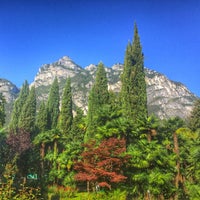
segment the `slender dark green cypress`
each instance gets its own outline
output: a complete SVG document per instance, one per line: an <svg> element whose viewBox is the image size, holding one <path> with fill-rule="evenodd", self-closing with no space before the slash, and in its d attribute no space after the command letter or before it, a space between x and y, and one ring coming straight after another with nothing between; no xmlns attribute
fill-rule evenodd
<svg viewBox="0 0 200 200"><path fill-rule="evenodd" d="M22 109L22 111L19 118L19 128L24 130L30 133L33 133L35 130L36 111L36 98L35 87L32 87L25 103Z"/></svg>
<svg viewBox="0 0 200 200"><path fill-rule="evenodd" d="M11 116L11 120L9 124L9 128L11 132L12 131L16 133L18 129L19 120L22 110L23 106L25 103L29 94L29 85L27 81L25 81L20 91L19 96L16 100L14 104L13 110Z"/></svg>
<svg viewBox="0 0 200 200"><path fill-rule="evenodd" d="M93 92L95 93L96 99L95 97L96 103L97 104L95 105L100 106L104 104L108 103L109 96L108 87L107 78L105 68L102 62L100 62L97 68L97 70L95 82L93 88Z"/></svg>
<svg viewBox="0 0 200 200"><path fill-rule="evenodd" d="M39 132L46 132L44 131L48 130L48 114L46 106L44 101L42 101L40 105L38 113L36 117L36 125Z"/></svg>
<svg viewBox="0 0 200 200"><path fill-rule="evenodd" d="M77 108L76 110L76 114L74 118L73 117L73 121L71 129L71 134L69 139L74 142L77 143L81 144L83 142L85 130L85 125L84 114L82 110L80 109L82 108Z"/></svg>
<svg viewBox="0 0 200 200"><path fill-rule="evenodd" d="M47 103L48 115L48 128L51 129L55 129L57 126L59 114L60 110L59 112L59 103L60 99L59 94L59 88L57 76L54 80L50 89L50 91Z"/></svg>
<svg viewBox="0 0 200 200"><path fill-rule="evenodd" d="M125 60L123 73L121 77L122 86L121 91L121 98L122 106L124 111L124 115L135 123L137 124L140 121L142 121L146 119L148 114L147 111L147 99L146 84L145 80L144 63L144 57L142 52L142 48L138 32L137 26L135 23L134 32L134 36L133 43L131 44L129 43L126 50Z"/></svg>
<svg viewBox="0 0 200 200"><path fill-rule="evenodd" d="M198 129L200 129L200 99L198 99L194 104L194 106L189 118L189 125L192 130L195 131Z"/></svg>
<svg viewBox="0 0 200 200"><path fill-rule="evenodd" d="M6 118L5 109L5 105L6 101L2 93L0 93L0 128L2 128L5 122L5 116Z"/></svg>
<svg viewBox="0 0 200 200"><path fill-rule="evenodd" d="M97 66L97 71L96 75L95 82L91 90L89 95L88 108L88 115L87 132L86 137L87 137L86 141L88 139L92 139L95 133L96 129L98 125L96 120L98 113L99 109L109 101L109 96L107 80L106 72L103 63L99 63L98 68Z"/></svg>
<svg viewBox="0 0 200 200"><path fill-rule="evenodd" d="M73 119L72 106L72 98L71 85L71 81L69 77L66 82L65 88L64 89L62 98L61 109L59 120L60 120L59 127L62 133L64 134L68 134L70 132L72 124Z"/></svg>

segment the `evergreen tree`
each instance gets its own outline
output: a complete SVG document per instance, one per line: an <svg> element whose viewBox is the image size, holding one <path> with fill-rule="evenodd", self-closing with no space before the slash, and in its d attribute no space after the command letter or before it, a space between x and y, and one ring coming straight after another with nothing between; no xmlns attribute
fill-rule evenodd
<svg viewBox="0 0 200 200"><path fill-rule="evenodd" d="M19 128L20 128L30 133L33 133L35 129L36 111L36 100L35 87L32 87L30 91L29 95L22 109L22 111L19 118Z"/></svg>
<svg viewBox="0 0 200 200"><path fill-rule="evenodd" d="M36 117L36 125L39 132L43 132L47 130L48 128L48 114L46 106L44 100L40 105L38 113Z"/></svg>
<svg viewBox="0 0 200 200"><path fill-rule="evenodd" d="M71 140L75 141L74 142L79 144L80 146L80 142L81 144L84 138L85 130L86 124L85 126L84 114L82 110L80 109L82 108L77 108L76 111L76 115L73 120L71 131L71 136L72 136Z"/></svg>
<svg viewBox="0 0 200 200"><path fill-rule="evenodd" d="M0 162L0 176L2 176L6 163L9 161L9 155L8 157L9 151L8 146L6 142L7 135L2 128L0 131L0 159L1 157Z"/></svg>
<svg viewBox="0 0 200 200"><path fill-rule="evenodd" d="M54 80L52 85L50 91L47 103L48 115L48 128L51 129L55 129L57 126L58 119L59 113L59 103L60 99L59 94L59 88L57 76Z"/></svg>
<svg viewBox="0 0 200 200"><path fill-rule="evenodd" d="M67 133L68 135L71 129L73 117L72 108L72 101L71 84L71 80L69 79L67 79L63 94L61 106L61 110L59 120L60 120L59 127L62 133L66 135Z"/></svg>
<svg viewBox="0 0 200 200"><path fill-rule="evenodd" d="M59 178L64 181L63 182L64 185L72 185L76 182L73 178L74 176L73 167L75 160L76 160L80 159L80 155L83 150L83 143L85 131L85 126L86 128L83 112L80 108L77 108L75 117L73 118L73 122L71 128L70 134L67 134L67 136L62 138L62 144L64 147L62 151L58 156L57 161L58 162L60 166L59 170L57 170L57 173L61 175L62 173L62 178L60 175Z"/></svg>
<svg viewBox="0 0 200 200"><path fill-rule="evenodd" d="M19 120L22 110L23 105L24 105L29 94L29 85L27 81L25 81L20 91L19 96L16 100L14 104L14 107L12 112L11 119L9 126L10 130L16 133L18 129Z"/></svg>
<svg viewBox="0 0 200 200"><path fill-rule="evenodd" d="M98 124L97 123L97 119L96 121L99 111L99 109L103 106L108 103L109 97L109 96L106 73L103 63L99 63L97 70L95 82L91 90L89 95L88 108L88 118L87 129L86 140L90 138L94 137L95 132Z"/></svg>
<svg viewBox="0 0 200 200"><path fill-rule="evenodd" d="M5 105L6 101L2 93L0 93L0 130L2 128L5 122L5 115L6 117L5 112Z"/></svg>
<svg viewBox="0 0 200 200"><path fill-rule="evenodd" d="M125 116L130 120L131 120L136 124L140 121L141 121L147 118L147 100L146 85L145 81L144 64L144 59L142 51L142 47L140 43L140 40L138 32L137 26L135 23L134 32L134 36L133 43L131 44L129 43L126 50L124 69L121 78L122 85L121 92L121 101L123 109L124 115Z"/></svg>
<svg viewBox="0 0 200 200"><path fill-rule="evenodd" d="M96 96L95 100L97 105L96 105L97 107L105 104L108 103L109 94L108 90L107 79L105 68L102 62L101 61L98 65L97 70L95 82L93 87L93 91L95 94L95 98Z"/></svg>
<svg viewBox="0 0 200 200"><path fill-rule="evenodd" d="M189 125L191 129L195 131L195 130L200 129L200 99L198 99L195 103L189 119Z"/></svg>

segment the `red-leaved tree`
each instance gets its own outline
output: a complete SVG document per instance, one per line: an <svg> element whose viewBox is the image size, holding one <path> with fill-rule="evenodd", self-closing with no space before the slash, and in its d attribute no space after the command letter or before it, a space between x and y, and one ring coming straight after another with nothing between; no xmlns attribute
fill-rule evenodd
<svg viewBox="0 0 200 200"><path fill-rule="evenodd" d="M125 139L110 138L102 141L98 146L95 141L91 141L84 145L85 149L81 155L83 160L75 162L74 169L78 172L75 176L75 180L85 182L87 182L87 191L89 192L91 186L93 190L97 187L106 187L110 189L112 185L125 181L127 177L124 176L122 168L127 161L129 157L125 155L126 149L126 143Z"/></svg>

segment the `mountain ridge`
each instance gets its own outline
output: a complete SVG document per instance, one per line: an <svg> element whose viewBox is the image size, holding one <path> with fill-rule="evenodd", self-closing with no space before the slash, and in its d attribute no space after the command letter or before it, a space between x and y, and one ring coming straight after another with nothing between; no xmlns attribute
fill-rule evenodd
<svg viewBox="0 0 200 200"><path fill-rule="evenodd" d="M189 114L191 112L194 101L197 99L197 96L190 92L186 86L179 82L169 80L166 76L154 70L146 68L145 69L147 87L148 105L148 109L149 113L154 113L161 118L167 118L175 116L178 116L182 118L186 118ZM41 66L42 71L37 74L31 86L34 85L36 89L41 91L40 87L50 85L53 81L56 75L60 83L61 91L64 86L65 78L70 77L71 79L73 95L73 101L77 106L82 107L86 114L87 111L87 101L89 92L95 79L95 75L97 67L97 65L91 64L83 68L78 65L72 60L68 56L64 56L57 61L49 65L49 68L44 68L44 66ZM120 76L123 70L123 64L117 63L110 67L104 67L107 73L108 83L108 89L119 93L121 85ZM39 92L41 96L42 96L46 99L48 93L42 94ZM50 79L46 78L50 76Z"/></svg>
<svg viewBox="0 0 200 200"><path fill-rule="evenodd" d="M63 57L54 62L49 64L45 64L40 67L37 74L35 75L34 80L30 85L30 87L35 85L38 101L47 100L50 87L55 77L57 77L59 81L60 91L60 95L62 95L62 91L65 84L66 78L71 77L71 83L72 87L73 101L74 105L80 107L87 113L87 106L89 91L94 83L97 65L91 64L83 68L74 62L71 58L67 56L63 56ZM194 101L199 98L194 94L182 83L170 80L165 75L158 72L145 67L145 78L147 85L148 107L149 114L153 113L162 119L171 117L176 116L183 118L187 118L191 111L193 106ZM118 93L120 90L121 85L120 76L123 70L123 64L117 63L110 67L104 67L107 73L108 83L108 89ZM10 99L10 104L14 101L17 95L18 90L16 90L15 98ZM7 92L7 93L11 92L11 87ZM0 92L2 92L2 88L0 86ZM5 94L5 91L2 93ZM1 78L0 83L1 85Z"/></svg>

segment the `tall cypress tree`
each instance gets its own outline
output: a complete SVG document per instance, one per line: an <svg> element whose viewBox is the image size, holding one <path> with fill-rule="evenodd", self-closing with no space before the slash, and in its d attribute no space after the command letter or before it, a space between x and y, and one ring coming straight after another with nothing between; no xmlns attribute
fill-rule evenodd
<svg viewBox="0 0 200 200"><path fill-rule="evenodd" d="M20 91L19 96L16 100L14 104L14 107L12 112L11 119L9 126L9 129L14 132L16 133L18 129L19 120L22 110L23 106L25 103L29 94L29 85L27 81L25 81Z"/></svg>
<svg viewBox="0 0 200 200"><path fill-rule="evenodd" d="M36 100L35 87L32 87L29 94L27 99L22 109L22 111L19 118L19 128L24 130L30 133L33 133L35 130L36 111Z"/></svg>
<svg viewBox="0 0 200 200"><path fill-rule="evenodd" d="M194 104L194 106L189 118L189 125L192 130L195 131L198 129L200 129L200 99L198 99Z"/></svg>
<svg viewBox="0 0 200 200"><path fill-rule="evenodd" d="M44 100L40 105L38 113L36 117L36 125L39 132L43 132L47 130L48 128L48 114L46 106Z"/></svg>
<svg viewBox="0 0 200 200"><path fill-rule="evenodd" d="M6 118L5 111L5 105L6 101L2 93L0 93L0 128L2 128L5 122L5 116Z"/></svg>
<svg viewBox="0 0 200 200"><path fill-rule="evenodd" d="M79 109L77 106L76 111L76 115L73 119L73 121L71 129L71 136L72 136L71 140L72 140L76 143L82 143L83 139L84 139L85 127L84 113L83 112L80 107Z"/></svg>
<svg viewBox="0 0 200 200"><path fill-rule="evenodd" d="M72 124L73 119L72 106L72 98L71 85L71 81L69 77L66 82L65 88L64 89L62 98L61 109L59 120L60 120L59 127L62 133L64 134L68 134L70 132Z"/></svg>
<svg viewBox="0 0 200 200"><path fill-rule="evenodd" d="M93 87L93 91L95 95L96 98L95 99L96 106L100 106L104 104L108 103L109 95L107 82L107 78L105 68L102 62L101 61L98 65L97 70L95 82Z"/></svg>
<svg viewBox="0 0 200 200"><path fill-rule="evenodd" d="M97 125L97 120L96 120L98 115L99 109L103 106L108 103L109 99L109 94L108 89L106 72L104 67L103 63L99 63L98 68L97 66L97 71L96 75L95 82L91 90L89 95L88 108L88 116L87 129L86 140L94 137L94 134L96 130L98 123Z"/></svg>
<svg viewBox="0 0 200 200"><path fill-rule="evenodd" d="M58 81L57 77L56 77L53 82L51 87L47 103L48 115L48 125L49 129L53 129L57 127L59 112L59 103L60 99L59 94L59 88Z"/></svg>
<svg viewBox="0 0 200 200"><path fill-rule="evenodd" d="M144 59L142 51L142 47L140 41L137 25L135 23L134 32L134 36L133 43L131 44L129 43L126 50L124 69L121 78L122 85L121 92L121 98L122 106L124 111L124 115L135 123L138 123L138 121L142 121L146 119L147 117L147 97L146 86L144 68Z"/></svg>

